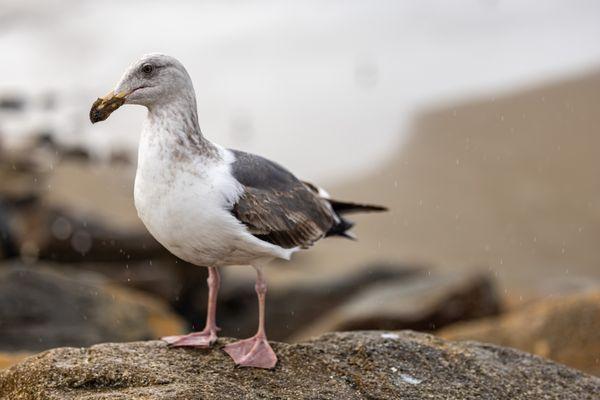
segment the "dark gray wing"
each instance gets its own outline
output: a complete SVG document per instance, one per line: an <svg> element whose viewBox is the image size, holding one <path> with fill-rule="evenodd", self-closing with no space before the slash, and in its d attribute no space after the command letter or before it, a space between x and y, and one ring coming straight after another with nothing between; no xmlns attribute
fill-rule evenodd
<svg viewBox="0 0 600 400"><path fill-rule="evenodd" d="M326 235L329 230L335 225L335 214L327 201L319 196L287 170L275 163L262 157L231 149L235 156L235 160L232 164L232 174L244 187L244 193L233 207L232 212L237 219L244 223L252 234L261 239L285 248L301 247L306 248Z"/></svg>

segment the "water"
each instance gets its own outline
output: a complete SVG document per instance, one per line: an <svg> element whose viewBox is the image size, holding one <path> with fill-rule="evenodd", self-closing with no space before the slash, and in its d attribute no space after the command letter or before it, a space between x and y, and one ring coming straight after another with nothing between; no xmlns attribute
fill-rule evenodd
<svg viewBox="0 0 600 400"><path fill-rule="evenodd" d="M51 91L59 94L59 112L41 112L24 121L5 117L0 124L5 132L26 133L38 124L53 123L66 141L89 143L101 154L113 148L135 148L144 112L140 109L118 110L107 123L91 126L86 115L93 100L111 89L129 63L145 52L162 52L177 56L187 66L197 90L201 124L205 135L224 145L257 152L280 161L303 177L324 181L349 177L375 169L394 153L405 138L415 112L425 106L504 91L578 73L600 65L600 2L594 1L439 1L401 2L396 0L376 1L189 1L156 3L138 0L71 1L0 1L0 91L23 90L34 95Z"/></svg>

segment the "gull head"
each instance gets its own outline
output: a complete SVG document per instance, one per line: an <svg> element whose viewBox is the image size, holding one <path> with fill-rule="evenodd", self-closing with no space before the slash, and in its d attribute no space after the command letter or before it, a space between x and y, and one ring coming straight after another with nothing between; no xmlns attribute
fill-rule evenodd
<svg viewBox="0 0 600 400"><path fill-rule="evenodd" d="M144 106L150 109L156 106L179 100L189 100L190 95L194 101L194 94L191 79L182 64L175 58L161 54L148 54L136 61L127 69L114 89L104 96L95 101L90 111L90 121L94 123L105 120L113 112L124 104L135 104Z"/></svg>

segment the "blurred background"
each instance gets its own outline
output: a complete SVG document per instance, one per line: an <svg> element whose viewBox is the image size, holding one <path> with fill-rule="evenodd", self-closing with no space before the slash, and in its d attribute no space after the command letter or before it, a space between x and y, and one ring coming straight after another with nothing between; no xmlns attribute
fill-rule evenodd
<svg viewBox="0 0 600 400"><path fill-rule="evenodd" d="M138 138L145 112L142 108L124 107L106 122L92 126L87 119L91 102L113 88L124 69L144 53L160 52L175 56L188 68L197 92L200 124L206 137L225 146L258 153L285 165L300 177L326 187L335 198L385 204L390 213L356 217L358 242L330 239L286 262L275 262L269 267L268 330L271 340L297 341L331 330L366 329L417 329L453 339L472 339L516 347L600 375L600 131L600 3L593 1L468 0L450 3L442 1L187 1L153 2L137 0L75 1L0 0L0 369L28 354L59 346L83 346L106 341L144 340L203 327L206 298L206 270L178 261L151 238L135 214L132 192ZM246 337L255 331L256 305L251 267L226 267L217 315L224 335Z"/></svg>

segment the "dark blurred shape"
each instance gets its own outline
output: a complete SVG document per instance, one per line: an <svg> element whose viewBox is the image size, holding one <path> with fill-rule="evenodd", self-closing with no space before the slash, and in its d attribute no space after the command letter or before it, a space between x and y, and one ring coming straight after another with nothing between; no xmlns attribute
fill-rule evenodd
<svg viewBox="0 0 600 400"><path fill-rule="evenodd" d="M273 371L260 371L235 367L229 357L217 348L206 350L168 349L164 343L159 341L99 345L89 349L62 348L28 359L0 375L0 391L9 399L31 400L46 399L78 399L95 400L116 399L175 400L206 399L232 400L247 399L321 399L325 400L376 399L380 400L419 399L445 400L452 399L486 399L501 400L532 399L591 400L600 390L600 380L560 364L511 349L473 342L448 342L423 333L406 332L352 332L328 334L300 344L273 343L281 363ZM232 339L221 339L221 345Z"/></svg>
<svg viewBox="0 0 600 400"><path fill-rule="evenodd" d="M79 146L71 146L67 147L63 147L60 155L64 158L74 159L75 160L86 161L90 160L91 156L89 150L83 147Z"/></svg>
<svg viewBox="0 0 600 400"><path fill-rule="evenodd" d="M26 103L25 98L17 95L4 95L0 97L0 110L20 111L24 109Z"/></svg>
<svg viewBox="0 0 600 400"><path fill-rule="evenodd" d="M35 145L42 147L47 147L54 148L56 145L56 141L55 141L53 132L49 131L45 132L42 132L37 135L34 139L35 143Z"/></svg>
<svg viewBox="0 0 600 400"><path fill-rule="evenodd" d="M596 289L561 297L548 298L509 312L498 317L454 325L441 331L439 335L451 340L474 340L512 347L556 361L600 377L600 285L597 284Z"/></svg>
<svg viewBox="0 0 600 400"><path fill-rule="evenodd" d="M17 257L19 253L10 225L10 216L9 212L1 198L0 201L0 258L12 258Z"/></svg>
<svg viewBox="0 0 600 400"><path fill-rule="evenodd" d="M49 130L40 133L34 137L34 143L31 145L35 148L42 148L51 153L51 154L63 159L68 159L81 162L87 162L91 160L90 150L78 145L66 145L57 142L55 138L56 136L54 132Z"/></svg>
<svg viewBox="0 0 600 400"><path fill-rule="evenodd" d="M30 160L24 159L8 159L2 154L0 150L0 258L14 258L20 256L20 248L22 243L21 228L20 220L18 216L20 211L29 209L39 202L38 190L34 187L38 174L35 163Z"/></svg>
<svg viewBox="0 0 600 400"><path fill-rule="evenodd" d="M392 330L407 329L431 331L455 322L499 314L501 306L501 299L497 292L493 281L489 276L478 273L454 272L418 276L407 279L390 279L361 288L339 307L321 315L319 319L297 334L295 338L304 339L323 332L334 331L380 329Z"/></svg>
<svg viewBox="0 0 600 400"><path fill-rule="evenodd" d="M117 150L110 153L110 160L111 164L122 165L124 166L133 164L132 158L130 152L129 152L125 150Z"/></svg>
<svg viewBox="0 0 600 400"><path fill-rule="evenodd" d="M37 351L59 346L86 346L101 342L142 340L154 338L170 333L180 332L182 328L181 320L169 312L168 307L159 301L136 292L131 292L110 283L100 275L73 269L67 270L63 268L60 273L46 266L36 265L27 267L18 264L0 266L0 351Z"/></svg>

